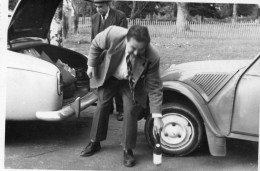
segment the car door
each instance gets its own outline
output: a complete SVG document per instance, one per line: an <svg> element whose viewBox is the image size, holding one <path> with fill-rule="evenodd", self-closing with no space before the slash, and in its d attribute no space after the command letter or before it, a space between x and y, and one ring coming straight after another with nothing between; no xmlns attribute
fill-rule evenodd
<svg viewBox="0 0 260 171"><path fill-rule="evenodd" d="M252 136L256 136L256 138L259 134L259 119L260 91L260 57L258 57L258 58L251 66L242 76L238 83L235 95L235 98L233 114L231 130L231 132L241 134Z"/></svg>

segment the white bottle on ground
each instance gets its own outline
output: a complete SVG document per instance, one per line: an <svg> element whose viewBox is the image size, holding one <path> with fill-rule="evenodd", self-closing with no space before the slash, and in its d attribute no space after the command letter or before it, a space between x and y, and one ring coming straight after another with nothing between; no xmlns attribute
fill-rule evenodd
<svg viewBox="0 0 260 171"><path fill-rule="evenodd" d="M160 136L157 132L156 134L156 141L155 146L153 152L153 163L156 165L160 165L162 162L162 151L160 143Z"/></svg>

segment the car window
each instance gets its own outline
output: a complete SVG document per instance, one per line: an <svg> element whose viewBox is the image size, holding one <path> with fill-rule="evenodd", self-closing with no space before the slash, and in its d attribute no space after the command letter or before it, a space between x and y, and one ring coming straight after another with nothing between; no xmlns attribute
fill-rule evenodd
<svg viewBox="0 0 260 171"><path fill-rule="evenodd" d="M260 76L260 58L258 58L258 59L251 67L247 72L247 73L245 74L250 75Z"/></svg>

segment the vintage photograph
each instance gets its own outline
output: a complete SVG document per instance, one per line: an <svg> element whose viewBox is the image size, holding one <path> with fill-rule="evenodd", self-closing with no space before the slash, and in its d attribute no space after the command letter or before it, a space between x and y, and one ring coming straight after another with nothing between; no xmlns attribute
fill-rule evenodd
<svg viewBox="0 0 260 171"><path fill-rule="evenodd" d="M258 153L260 97L260 2L246 3L211 1L207 2L169 1L75 0L8 0L8 22L6 60L6 81L4 163L4 169L79 170L183 170L187 171L200 170L220 171L224 170L245 171L258 171Z"/></svg>

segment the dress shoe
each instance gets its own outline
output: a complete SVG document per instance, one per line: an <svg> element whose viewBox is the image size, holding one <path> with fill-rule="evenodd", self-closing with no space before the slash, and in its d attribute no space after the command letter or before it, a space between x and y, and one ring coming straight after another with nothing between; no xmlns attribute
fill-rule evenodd
<svg viewBox="0 0 260 171"><path fill-rule="evenodd" d="M127 149L125 150L124 151L124 165L128 167L131 167L135 165L135 161L133 153L131 149Z"/></svg>
<svg viewBox="0 0 260 171"><path fill-rule="evenodd" d="M85 157L93 155L93 154L101 149L101 147L100 142L90 142L83 150L80 155L80 156Z"/></svg>
<svg viewBox="0 0 260 171"><path fill-rule="evenodd" d="M123 119L123 113L122 112L118 112L117 119L118 121L122 121Z"/></svg>

